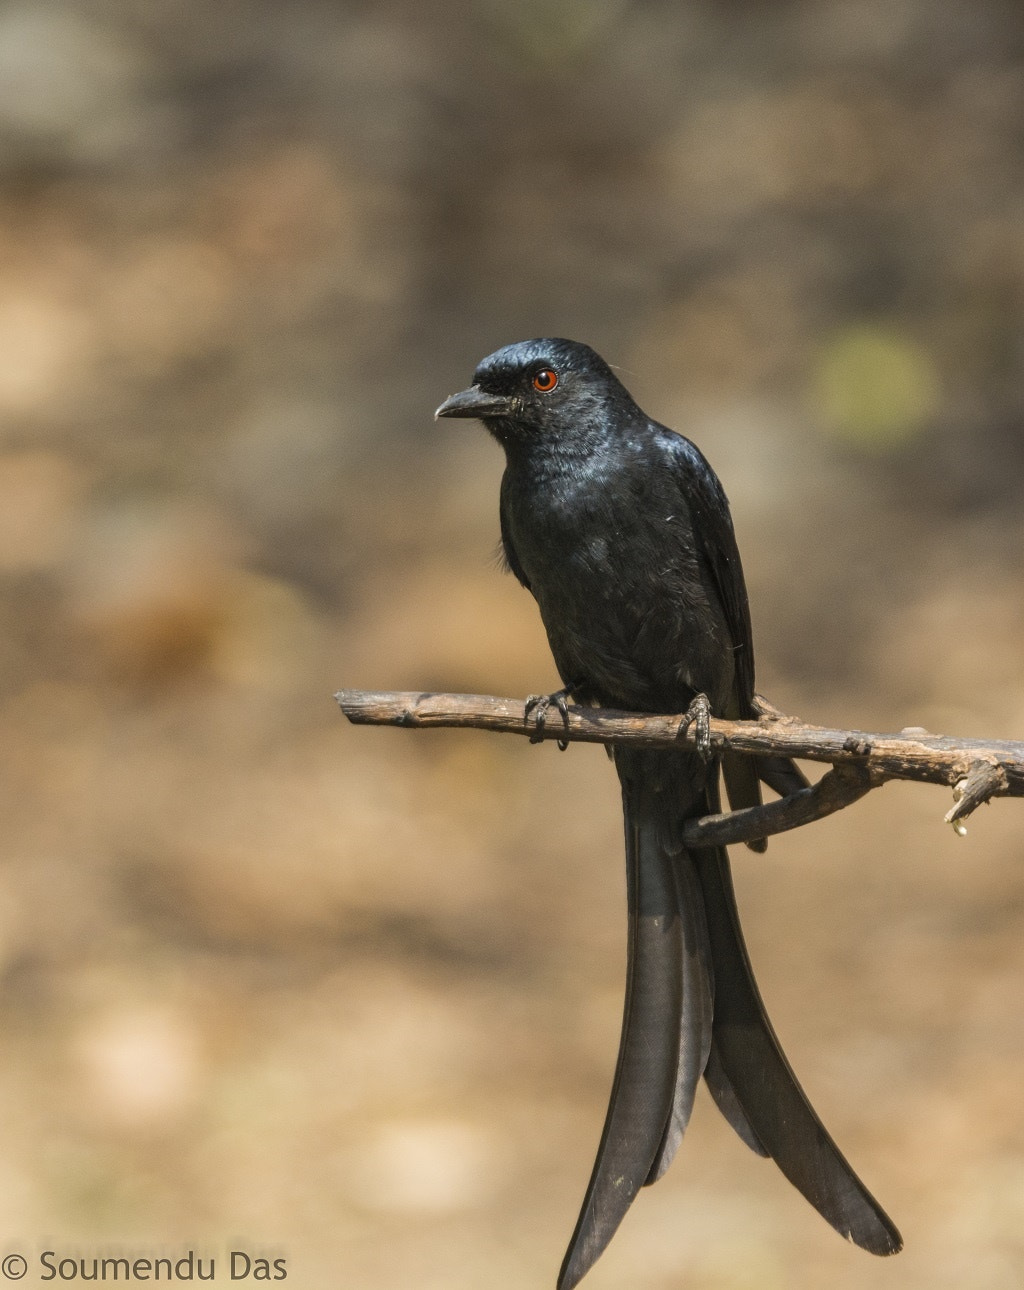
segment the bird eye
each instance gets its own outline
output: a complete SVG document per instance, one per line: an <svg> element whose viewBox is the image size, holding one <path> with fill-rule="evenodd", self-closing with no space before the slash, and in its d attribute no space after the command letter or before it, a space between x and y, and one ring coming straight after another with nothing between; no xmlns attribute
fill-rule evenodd
<svg viewBox="0 0 1024 1290"><path fill-rule="evenodd" d="M534 388L538 391L544 393L548 393L554 390L558 383L559 379L557 373L550 369L540 369L533 377L532 383Z"/></svg>

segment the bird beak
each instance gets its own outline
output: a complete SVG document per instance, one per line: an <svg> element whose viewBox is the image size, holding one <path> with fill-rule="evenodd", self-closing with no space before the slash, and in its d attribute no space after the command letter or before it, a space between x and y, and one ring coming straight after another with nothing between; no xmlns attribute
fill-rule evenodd
<svg viewBox="0 0 1024 1290"><path fill-rule="evenodd" d="M471 418L485 419L513 416L517 402L511 397L491 394L484 391L476 384L469 388L451 396L442 403L435 413L435 419L446 417Z"/></svg>

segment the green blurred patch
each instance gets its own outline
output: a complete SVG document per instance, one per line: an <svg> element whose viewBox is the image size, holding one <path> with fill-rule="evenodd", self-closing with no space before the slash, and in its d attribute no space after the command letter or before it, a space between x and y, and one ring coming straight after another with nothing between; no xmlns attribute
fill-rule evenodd
<svg viewBox="0 0 1024 1290"><path fill-rule="evenodd" d="M523 0L518 4L509 5L502 0L478 0L479 6L489 21L515 49L523 62L545 69L553 69L584 55L606 35L621 18L627 7L625 0Z"/></svg>
<svg viewBox="0 0 1024 1290"><path fill-rule="evenodd" d="M862 323L845 327L834 333L819 353L812 376L811 391L816 416L828 432L865 450L882 453L895 450L923 430L938 405L939 379L934 360L927 350L892 325Z"/></svg>

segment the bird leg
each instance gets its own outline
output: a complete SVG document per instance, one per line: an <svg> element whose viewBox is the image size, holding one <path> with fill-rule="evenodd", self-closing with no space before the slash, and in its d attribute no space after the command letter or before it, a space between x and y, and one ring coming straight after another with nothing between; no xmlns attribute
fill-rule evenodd
<svg viewBox="0 0 1024 1290"><path fill-rule="evenodd" d="M531 695L527 697L524 710L524 724L534 713L535 733L530 736L530 743L538 743L542 741L549 709L554 706L561 716L564 728L567 732L569 728L569 720L567 708L567 699L571 697L574 687L568 686L548 695ZM561 737L557 742L559 750L564 752L568 746L568 741Z"/></svg>
<svg viewBox="0 0 1024 1290"><path fill-rule="evenodd" d="M711 757L710 719L711 713L709 700L706 694L699 693L694 698L680 721L677 731L677 738L684 736L692 724L695 728L694 735L697 752L706 763Z"/></svg>

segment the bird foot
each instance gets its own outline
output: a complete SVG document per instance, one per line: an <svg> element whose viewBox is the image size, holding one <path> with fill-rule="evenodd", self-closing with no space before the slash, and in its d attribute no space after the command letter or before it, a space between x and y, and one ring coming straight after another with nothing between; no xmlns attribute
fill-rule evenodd
<svg viewBox="0 0 1024 1290"><path fill-rule="evenodd" d="M561 717L565 731L569 730L569 718L567 708L567 700L573 692L569 686L548 695L531 695L526 698L524 713L524 723L534 714L535 731L530 737L530 743L538 743L542 741L546 725L548 711L552 707L556 708ZM568 746L568 739L561 738L556 742L560 751L565 751Z"/></svg>
<svg viewBox="0 0 1024 1290"><path fill-rule="evenodd" d="M706 763L711 757L710 719L711 713L708 695L701 693L696 695L681 719L677 731L677 737L682 737L692 725L696 728L694 734L697 752Z"/></svg>

